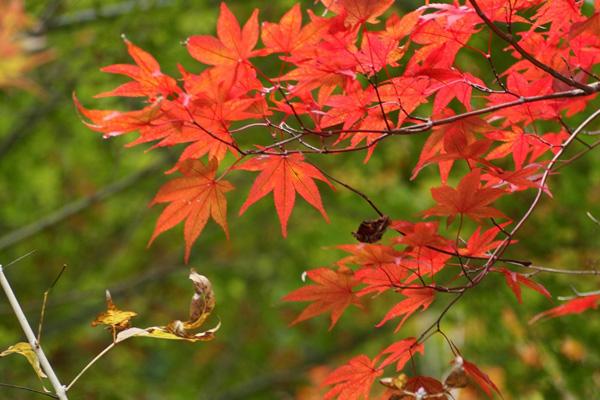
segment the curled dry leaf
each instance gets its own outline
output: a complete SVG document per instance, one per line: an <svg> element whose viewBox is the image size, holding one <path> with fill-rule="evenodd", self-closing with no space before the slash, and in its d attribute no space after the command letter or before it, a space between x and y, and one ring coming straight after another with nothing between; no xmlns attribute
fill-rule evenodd
<svg viewBox="0 0 600 400"><path fill-rule="evenodd" d="M16 344L11 346L0 354L0 358L6 356L10 354L20 354L26 358L33 368L35 372L39 378L47 378L46 374L42 371L37 355L29 343L25 342L20 342Z"/></svg>
<svg viewBox="0 0 600 400"><path fill-rule="evenodd" d="M220 327L220 322L213 328L208 330L195 333L191 331L201 327L214 309L216 302L211 283L205 276L199 274L192 268L188 278L193 282L195 292L191 301L189 315L189 320L185 321L175 320L164 326L158 326L143 328L133 327L123 330L116 335L115 340L116 344L132 337L148 337L160 339L179 340L184 340L192 342L201 341L209 341L215 338L215 333Z"/></svg>
<svg viewBox="0 0 600 400"><path fill-rule="evenodd" d="M351 233L359 242L366 243L374 243L379 241L382 237L391 222L390 218L384 215L377 219L373 220L366 220L362 221L357 231Z"/></svg>

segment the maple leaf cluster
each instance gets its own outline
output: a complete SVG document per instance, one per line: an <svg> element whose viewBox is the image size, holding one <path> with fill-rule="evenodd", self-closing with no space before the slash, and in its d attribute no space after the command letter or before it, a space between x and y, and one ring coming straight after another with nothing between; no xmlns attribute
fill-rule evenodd
<svg viewBox="0 0 600 400"><path fill-rule="evenodd" d="M188 53L205 67L197 74L180 67L179 80L165 74L153 56L124 39L134 63L105 66L102 71L127 76L131 81L95 97L142 97L143 107L134 111L91 110L74 100L88 127L108 137L137 132L139 136L131 145L154 142L154 147L185 146L173 170L182 175L163 185L151 204L166 204L150 241L183 221L187 261L193 245L211 217L228 235L227 198L235 188L226 178L240 171L258 172L239 214L272 191L282 235L286 236L297 193L328 221L317 182L333 187L333 182L366 196L322 170L315 162L320 157L336 153L363 152L367 163L380 143L411 134L427 136L411 178L415 180L424 168L436 165L441 183L430 191L435 204L421 213L422 222L399 221L385 215L368 199L380 218L363 222L354 236L362 243L337 246L348 255L331 266L306 272L312 283L287 295L285 300L311 302L293 323L330 312L331 329L350 305L361 307L364 298L391 292L399 298L376 326L398 319L397 332L412 314L428 309L434 302L455 296L448 307L490 275L502 275L520 303L522 285L550 298L548 290L525 274L514 270L532 264L503 258L505 251L544 193L551 195L547 180L560 164L560 158L585 125L571 129L569 118L584 111L600 89L592 70L600 61L600 1L591 17L582 13L582 2L571 0L455 1L451 3L429 3L402 15L395 13L393 0L321 0L324 12L303 11L297 3L277 22L259 23L257 10L241 25L224 2L220 7L216 36L191 36L186 42ZM372 383L393 363L399 371L414 354L424 352L423 343L435 326L418 338L402 339L372 359L365 355L356 356L325 379L332 387L326 398L355 399L368 396ZM498 199L527 190L537 193L525 217L509 216L499 209ZM498 388L474 365L464 360L459 367L489 394ZM396 385L395 390L435 390L447 391L449 386L421 379L407 385ZM555 309L540 316L556 316L597 305L597 298L590 298L563 309ZM457 54L467 50L486 67L457 65ZM494 63L494 54L500 50L515 61L503 71ZM280 66L278 75L270 76L259 67L263 58ZM492 47L492 37L503 42L503 48ZM262 131L262 142L248 133ZM388 230L387 240L377 244Z"/></svg>

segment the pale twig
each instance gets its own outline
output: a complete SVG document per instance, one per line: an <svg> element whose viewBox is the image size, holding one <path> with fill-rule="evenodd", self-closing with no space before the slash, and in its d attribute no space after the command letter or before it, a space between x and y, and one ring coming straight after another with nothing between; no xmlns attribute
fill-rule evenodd
<svg viewBox="0 0 600 400"><path fill-rule="evenodd" d="M77 381L90 367L104 355L114 347L116 343L114 342L113 342L92 359L73 379L68 385L65 390L68 391Z"/></svg>
<svg viewBox="0 0 600 400"><path fill-rule="evenodd" d="M576 292L574 296L558 296L557 299L561 301L565 301L570 300L581 297L595 296L600 295L600 290L593 291L589 292L579 292L574 289L572 289Z"/></svg>
<svg viewBox="0 0 600 400"><path fill-rule="evenodd" d="M600 275L600 270L574 270L554 268L532 265L525 266L520 264L521 267L532 269L539 272L545 272L562 274L579 275Z"/></svg>
<svg viewBox="0 0 600 400"><path fill-rule="evenodd" d="M586 215L596 224L600 226L600 221L595 217L591 214L592 213L588 211L587 213L586 211Z"/></svg>
<svg viewBox="0 0 600 400"><path fill-rule="evenodd" d="M31 255L37 251L34 249L12 261L3 267L5 269L14 264Z"/></svg>
<svg viewBox="0 0 600 400"><path fill-rule="evenodd" d="M17 318L33 351L35 352L39 360L41 368L48 377L54 389L58 399L63 400L67 400L65 388L60 382L37 339L25 315L22 310L20 305L4 273L2 266L0 264L0 283Z"/></svg>

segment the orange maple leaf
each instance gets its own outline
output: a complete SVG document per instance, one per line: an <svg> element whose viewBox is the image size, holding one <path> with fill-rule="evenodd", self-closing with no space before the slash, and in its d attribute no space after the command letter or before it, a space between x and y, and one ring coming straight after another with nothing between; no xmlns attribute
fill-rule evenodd
<svg viewBox="0 0 600 400"><path fill-rule="evenodd" d="M433 215L442 216L448 216L448 223L451 223L457 214L469 217L477 222L486 217L492 217L507 218L503 213L488 205L505 193L503 189L489 188L480 188L480 169L475 169L463 178L456 189L450 187L446 185L431 189L432 197L439 204L423 212L425 218Z"/></svg>
<svg viewBox="0 0 600 400"><path fill-rule="evenodd" d="M123 36L123 38L128 49L129 54L137 65L125 64L115 64L101 68L101 71L114 74L121 74L129 77L134 80L124 84L111 91L105 92L93 96L97 98L117 96L118 97L148 97L152 98L158 95L166 97L174 93L180 92L175 79L161 72L160 66L154 57L145 51L135 45Z"/></svg>
<svg viewBox="0 0 600 400"><path fill-rule="evenodd" d="M322 3L329 9L335 13L338 14L345 12L347 13L346 22L351 25L359 23L376 23L378 22L377 18L385 12L394 2L394 0L321 0Z"/></svg>
<svg viewBox="0 0 600 400"><path fill-rule="evenodd" d="M299 322L306 320L323 313L331 312L331 323L329 329L331 330L348 306L352 304L362 308L362 306L352 288L360 283L354 278L351 270L342 266L338 271L332 270L328 268L319 268L307 272L308 278L317 284L302 287L290 293L282 299L286 301L311 301L313 303L306 307L302 312L291 324L293 325Z"/></svg>
<svg viewBox="0 0 600 400"><path fill-rule="evenodd" d="M261 38L266 47L273 51L282 52L290 52L297 46L296 41L300 34L302 26L302 15L300 5L297 3L282 17L279 24L267 22L262 23L262 29Z"/></svg>
<svg viewBox="0 0 600 400"><path fill-rule="evenodd" d="M377 377L383 374L383 369L374 367L376 360L373 361L364 355L360 355L350 360L348 363L331 372L325 380L323 385L336 385L325 394L325 399L337 398L341 400L356 400L362 397L368 399L371 387Z"/></svg>
<svg viewBox="0 0 600 400"><path fill-rule="evenodd" d="M250 171L261 171L253 185L246 201L241 208L239 214L243 214L249 206L273 190L274 196L274 203L281 223L282 235L287 237L287 224L295 203L296 191L310 204L320 212L325 220L330 222L323 207L319 191L314 181L316 179L326 183L333 187L324 175L314 166L304 161L302 154L295 153L285 156L260 156L249 160L237 168Z"/></svg>
<svg viewBox="0 0 600 400"><path fill-rule="evenodd" d="M253 50L257 43L259 34L258 19L258 9L255 9L242 29L236 18L226 5L225 3L221 3L220 9L220 13L217 24L217 38L207 35L198 35L188 38L187 43L187 48L191 56L203 63L209 65L231 67L243 62L256 55L262 54L262 51L257 51Z"/></svg>
<svg viewBox="0 0 600 400"><path fill-rule="evenodd" d="M206 167L200 160L185 160L178 168L184 177L175 179L163 185L151 203L151 205L159 203L170 203L164 210L157 221L155 229L149 242L149 246L158 235L172 228L185 219L184 234L186 245L185 261L189 259L191 247L204 228L210 216L218 224L222 227L228 237L228 232L226 212L227 202L224 194L234 188L228 181L220 180L215 180L215 174L218 166L216 160L212 159Z"/></svg>

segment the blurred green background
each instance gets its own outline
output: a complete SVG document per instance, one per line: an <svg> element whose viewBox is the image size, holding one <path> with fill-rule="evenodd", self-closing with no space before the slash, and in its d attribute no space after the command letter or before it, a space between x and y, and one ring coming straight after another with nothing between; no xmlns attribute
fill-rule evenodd
<svg viewBox="0 0 600 400"><path fill-rule="evenodd" d="M104 307L104 289L110 289L117 306L139 312L134 325L142 327L185 318L192 288L187 278L190 265L213 281L218 305L209 325L221 320L222 326L214 342L193 343L132 339L116 347L87 372L69 393L71 399L319 399L322 392L311 381L324 373L317 365L336 367L360 352L372 356L394 340L417 335L437 317L446 299L436 302L428 312L412 319L399 334L393 334L394 324L373 328L395 299L390 295L372 301L365 312L352 308L330 333L325 316L288 328L302 305L282 303L281 297L302 285L302 271L330 264L341 256L337 251L323 247L354 242L350 234L362 220L377 217L361 199L340 187L335 194L324 188L324 203L332 222L326 225L316 211L300 200L289 224L289 239L282 239L270 196L238 218L237 213L252 182L250 173L231 176L237 190L229 199L231 240L227 241L219 227L210 222L194 247L189 266L183 264L183 236L180 228L161 235L149 249L146 245L161 207L147 208L177 153L162 149L146 152L144 147L123 148L134 136L105 140L85 127L72 106L73 91L90 108L126 108L125 102L117 99L92 100L92 96L124 81L120 78L99 72L100 66L130 62L120 34L152 53L167 73L177 76L177 62L196 72L200 68L181 44L189 35L214 33L219 1L148 0L143 1L27 0L26 11L39 20L30 34L38 47L52 49L54 59L27 74L41 89L39 94L10 88L0 93L0 261L3 265L35 249L34 253L8 268L7 274L33 325L37 323L43 294L65 263L69 267L51 293L41 340L62 381L66 382L111 341L110 333L89 324ZM466 356L489 372L510 399L594 399L600 392L600 320L596 311L528 326L527 321L538 312L556 305L526 290L520 307L500 276L490 278L464 298L445 319L442 326ZM588 210L600 218L600 158L593 152L562 172L552 183L555 201L545 200L520 235L509 256L531 259L539 265L578 269L600 268L599 228L584 215ZM429 187L439 184L436 171L429 167L415 182L408 181L423 139L399 138L381 144L369 164L362 164L363 154L324 158L316 163L369 195L393 219L409 219L430 205ZM450 365L451 353L437 336L426 344L426 355L417 361L417 372L440 378ZM0 359L0 382L39 388L39 382L24 359L13 356ZM255 7L261 8L261 20L275 21L295 2L232 0L227 3L243 22ZM570 283L579 291L598 289L598 279L541 275L537 278L556 295L571 295ZM3 295L0 299L0 350L24 339ZM508 215L520 215L533 194L525 192L504 207ZM33 399L40 395L0 387L0 399ZM459 63L473 69L486 67L465 52ZM463 390L458 399L480 398L476 391ZM394 8L412 9L421 2L402 1Z"/></svg>

